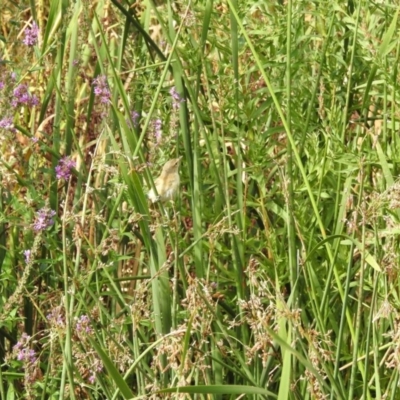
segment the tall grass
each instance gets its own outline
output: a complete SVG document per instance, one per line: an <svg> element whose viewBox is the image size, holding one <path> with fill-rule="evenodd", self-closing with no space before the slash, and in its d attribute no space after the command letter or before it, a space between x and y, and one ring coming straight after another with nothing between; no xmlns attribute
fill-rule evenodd
<svg viewBox="0 0 400 400"><path fill-rule="evenodd" d="M0 68L1 201L0 206L0 278L1 398L142 399L146 398L245 399L397 399L400 365L398 250L400 187L397 177L399 140L398 64L400 51L398 5L387 2L240 2L235 0L172 3L54 0L21 4L7 2L1 7ZM182 155L181 190L174 202L150 204L146 196L164 162Z"/></svg>

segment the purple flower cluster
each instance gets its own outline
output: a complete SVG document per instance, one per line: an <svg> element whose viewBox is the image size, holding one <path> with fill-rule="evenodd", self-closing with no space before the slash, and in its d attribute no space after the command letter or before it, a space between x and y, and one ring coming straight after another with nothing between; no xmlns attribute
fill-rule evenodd
<svg viewBox="0 0 400 400"><path fill-rule="evenodd" d="M131 120L134 128L137 128L139 125L140 113L136 111L132 111L131 114Z"/></svg>
<svg viewBox="0 0 400 400"><path fill-rule="evenodd" d="M98 75L93 81L94 90L94 94L100 98L101 103L108 104L110 101L111 97L111 93L109 89L105 75Z"/></svg>
<svg viewBox="0 0 400 400"><path fill-rule="evenodd" d="M96 357L92 365L91 375L89 376L88 381L92 384L94 383L96 378L96 374L101 372L103 368L103 366L102 361L98 358Z"/></svg>
<svg viewBox="0 0 400 400"><path fill-rule="evenodd" d="M68 157L64 157L59 160L59 164L55 167L56 177L58 180L63 179L68 180L70 177L72 172L71 171L73 167L74 169L76 165L75 161L72 160Z"/></svg>
<svg viewBox="0 0 400 400"><path fill-rule="evenodd" d="M57 307L53 309L52 310L46 317L50 324L55 326L58 327L65 327L65 319L61 311L61 307Z"/></svg>
<svg viewBox="0 0 400 400"><path fill-rule="evenodd" d="M24 362L28 363L32 363L36 362L37 358L37 356L35 350L29 348L28 345L31 338L31 337L24 332L21 337L19 341L17 343L13 348L14 351L17 355L17 359Z"/></svg>
<svg viewBox="0 0 400 400"><path fill-rule="evenodd" d="M2 81L0 81L0 90L1 90L5 87L5 83Z"/></svg>
<svg viewBox="0 0 400 400"><path fill-rule="evenodd" d="M3 129L13 132L16 132L16 130L13 123L13 119L10 117L5 117L0 120L0 128Z"/></svg>
<svg viewBox="0 0 400 400"><path fill-rule="evenodd" d="M23 41L24 44L28 46L32 46L36 44L38 39L39 29L38 24L37 26L36 22L33 22L32 27L30 28L25 29L25 37Z"/></svg>
<svg viewBox="0 0 400 400"><path fill-rule="evenodd" d="M169 92L172 98L172 105L174 110L179 109L181 103L185 101L183 97L181 97L177 91L175 86L173 86L170 90Z"/></svg>
<svg viewBox="0 0 400 400"><path fill-rule="evenodd" d="M36 106L40 103L39 102L38 98L34 95L29 94L28 86L24 84L20 84L14 89L13 93L14 97L11 102L12 107L16 107L19 105L26 105L30 107Z"/></svg>
<svg viewBox="0 0 400 400"><path fill-rule="evenodd" d="M156 143L159 144L161 140L162 136L162 123L161 119L157 118L153 123L154 133L154 135L156 139Z"/></svg>
<svg viewBox="0 0 400 400"><path fill-rule="evenodd" d="M93 330L89 317L86 315L82 315L81 317L77 319L76 324L76 331L79 333L93 334L94 331Z"/></svg>
<svg viewBox="0 0 400 400"><path fill-rule="evenodd" d="M53 219L56 214L56 212L46 207L44 207L37 212L36 215L35 221L33 225L33 229L38 232L42 231L51 226L54 224L54 219Z"/></svg>
<svg viewBox="0 0 400 400"><path fill-rule="evenodd" d="M27 249L29 250L24 250L25 263L28 264L30 263L32 254L31 250Z"/></svg>

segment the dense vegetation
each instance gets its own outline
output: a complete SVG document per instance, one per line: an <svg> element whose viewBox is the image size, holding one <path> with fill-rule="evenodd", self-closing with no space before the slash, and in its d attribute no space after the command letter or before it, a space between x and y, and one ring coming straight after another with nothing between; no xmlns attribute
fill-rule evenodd
<svg viewBox="0 0 400 400"><path fill-rule="evenodd" d="M188 1L154 4L152 0L132 3L127 0L2 1L0 8L0 194L0 313L0 398L143 399L173 398L214 399L398 399L400 362L399 265L400 202L399 167L399 25L397 2L371 1ZM175 201L149 203L147 195L166 160L181 156L181 189Z"/></svg>

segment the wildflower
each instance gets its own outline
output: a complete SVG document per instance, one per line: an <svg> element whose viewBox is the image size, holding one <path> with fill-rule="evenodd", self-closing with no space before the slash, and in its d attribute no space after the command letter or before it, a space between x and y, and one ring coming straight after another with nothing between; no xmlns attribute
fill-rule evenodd
<svg viewBox="0 0 400 400"><path fill-rule="evenodd" d="M78 319L77 320L76 325L76 329L78 333L85 333L90 335L91 334L94 332L89 318L87 315L83 315Z"/></svg>
<svg viewBox="0 0 400 400"><path fill-rule="evenodd" d="M181 103L185 101L184 98L181 97L177 91L175 86L173 86L170 90L169 92L172 98L172 105L175 110L179 108L180 104Z"/></svg>
<svg viewBox="0 0 400 400"><path fill-rule="evenodd" d="M107 84L106 77L105 75L99 75L98 77L93 80L94 92L94 94L100 98L101 103L105 103L105 104L109 103L111 98L111 94Z"/></svg>
<svg viewBox="0 0 400 400"><path fill-rule="evenodd" d="M26 250L23 252L25 257L25 262L26 264L30 263L31 259L31 250Z"/></svg>
<svg viewBox="0 0 400 400"><path fill-rule="evenodd" d="M37 26L36 22L33 22L32 27L30 28L25 29L25 37L23 41L24 44L28 46L32 46L36 44L38 39L39 29L38 24Z"/></svg>
<svg viewBox="0 0 400 400"><path fill-rule="evenodd" d="M28 343L31 337L25 332L21 335L21 336L20 340L17 343L13 348L14 350L18 350L24 346L25 346L26 343Z"/></svg>
<svg viewBox="0 0 400 400"><path fill-rule="evenodd" d="M13 93L14 97L11 103L13 107L17 107L19 105L25 105L33 107L39 104L39 100L36 96L29 93L28 86L24 84L20 84L14 89Z"/></svg>
<svg viewBox="0 0 400 400"><path fill-rule="evenodd" d="M34 363L37 359L37 358L35 350L27 348L30 340L32 338L24 332L21 337L19 341L17 343L13 348L14 352L17 354L17 358L19 361L23 361L27 363Z"/></svg>
<svg viewBox="0 0 400 400"><path fill-rule="evenodd" d="M156 139L156 143L159 144L161 140L162 134L162 123L161 119L157 118L153 123L154 131L154 135Z"/></svg>
<svg viewBox="0 0 400 400"><path fill-rule="evenodd" d="M5 83L2 81L0 81L0 90L1 90L5 87Z"/></svg>
<svg viewBox="0 0 400 400"><path fill-rule="evenodd" d="M63 179L67 180L69 179L71 175L71 171L76 165L75 161L72 160L68 157L64 157L59 160L59 164L55 167L56 177L58 180Z"/></svg>
<svg viewBox="0 0 400 400"><path fill-rule="evenodd" d="M33 229L38 232L38 231L42 231L51 226L55 223L53 218L56 214L56 212L46 207L44 207L37 212L35 221L33 225Z"/></svg>
<svg viewBox="0 0 400 400"><path fill-rule="evenodd" d="M17 76L16 72L11 72L11 78L14 82L15 80L16 82Z"/></svg>
<svg viewBox="0 0 400 400"><path fill-rule="evenodd" d="M92 363L92 370L90 371L91 375L89 376L88 381L92 384L94 383L96 378L96 374L100 373L102 371L103 367L102 361L97 357L96 356L94 360Z"/></svg>
<svg viewBox="0 0 400 400"><path fill-rule="evenodd" d="M13 132L14 132L17 130L14 128L13 119L10 117L5 117L0 120L0 128Z"/></svg>
<svg viewBox="0 0 400 400"><path fill-rule="evenodd" d="M65 321L64 316L63 316L61 307L55 307L46 317L50 324L57 327L61 327L61 328L65 326Z"/></svg>
<svg viewBox="0 0 400 400"><path fill-rule="evenodd" d="M30 343L31 337L25 333L23 333L20 339L17 343L13 348L13 355L17 360L22 362L24 370L24 379L25 389L29 394L32 384L37 381L39 376L41 375L39 363L39 359L36 351L30 348Z"/></svg>
<svg viewBox="0 0 400 400"><path fill-rule="evenodd" d="M34 363L36 360L37 359L35 350L31 349L23 348L25 349L21 349L18 353L17 358L19 361L23 361L29 363Z"/></svg>
<svg viewBox="0 0 400 400"><path fill-rule="evenodd" d="M134 110L131 114L131 120L134 128L137 128L139 124L140 114L139 112L135 111Z"/></svg>

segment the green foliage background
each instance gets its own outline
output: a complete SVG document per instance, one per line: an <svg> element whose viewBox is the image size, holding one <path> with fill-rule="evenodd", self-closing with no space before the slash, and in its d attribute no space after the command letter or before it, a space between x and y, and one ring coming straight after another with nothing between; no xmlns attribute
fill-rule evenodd
<svg viewBox="0 0 400 400"><path fill-rule="evenodd" d="M0 213L0 353L2 361L0 395L3 399L30 398L115 399L119 398L270 399L397 399L400 367L398 234L400 230L398 67L400 51L398 1L196 1L154 3L150 1L42 1L18 2L4 0L1 5L0 68L0 120L11 115L16 131L0 129L1 208ZM149 205L146 195L164 162L182 155L181 190L174 203ZM23 82L41 101L37 107L11 106L14 87ZM46 206L57 212L54 225L39 233L31 228L38 210ZM34 362L18 361L16 345L23 331L31 336L27 345L38 356ZM55 168L64 155L77 162L70 180L56 180ZM105 103L94 93L93 79L106 76L111 100ZM29 48L21 41L34 20L41 30L36 45ZM175 89L182 100L175 105L170 90ZM155 121L162 121L162 135L157 135ZM31 250L31 260L25 260L23 251ZM133 122L133 111L141 116Z"/></svg>

